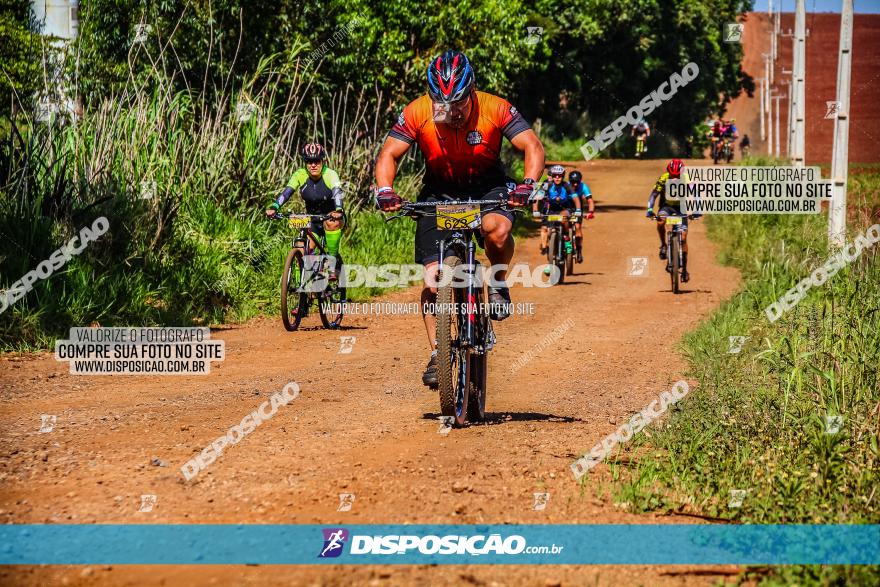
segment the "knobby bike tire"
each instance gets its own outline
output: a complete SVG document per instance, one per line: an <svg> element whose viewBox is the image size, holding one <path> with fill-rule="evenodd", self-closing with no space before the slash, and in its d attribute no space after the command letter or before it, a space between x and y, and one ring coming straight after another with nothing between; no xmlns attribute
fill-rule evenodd
<svg viewBox="0 0 880 587"><path fill-rule="evenodd" d="M472 353L471 358L469 383L470 387L468 394L467 413L468 420L472 422L479 422L485 420L485 411L488 377L488 349L481 354ZM476 303L478 308L484 308L484 302L488 304L488 282L484 282L483 287L478 290ZM477 319L481 325L484 339L488 338L488 331L491 326L489 316L481 310Z"/></svg>
<svg viewBox="0 0 880 587"><path fill-rule="evenodd" d="M564 261L561 257L563 255L561 234L559 229L555 228L550 233L548 253L548 260L550 264L560 268L560 274L558 280L554 285L564 283L565 272Z"/></svg>
<svg viewBox="0 0 880 587"><path fill-rule="evenodd" d="M437 301L438 310L436 317L438 384L440 394L441 415L453 418L453 425L458 428L467 422L468 406L468 395L470 384L470 353L459 349L457 343L460 336L460 312L450 310L456 302L462 302L456 295L456 290L462 291L451 284L438 286ZM462 261L457 257L451 256L444 259L441 271L448 270L453 271Z"/></svg>
<svg viewBox="0 0 880 587"><path fill-rule="evenodd" d="M670 246L670 256L672 268L671 275L671 283L672 291L675 295L679 293L679 272L680 266L679 259L679 236L674 232L672 232Z"/></svg>
<svg viewBox="0 0 880 587"><path fill-rule="evenodd" d="M298 249L291 249L286 258L280 284L281 294L281 316L284 327L288 332L297 330L308 306L308 297L306 293L296 291L300 285L300 281L303 271L303 255Z"/></svg>
<svg viewBox="0 0 880 587"><path fill-rule="evenodd" d="M338 279L335 284L331 286L328 281L328 288L322 294L319 305L319 312L322 324L325 329L338 329L344 317L343 303L346 298L346 288L339 285ZM342 256L337 255L336 271L339 277L344 276ZM330 312L326 311L325 304L334 305L338 305L339 312Z"/></svg>

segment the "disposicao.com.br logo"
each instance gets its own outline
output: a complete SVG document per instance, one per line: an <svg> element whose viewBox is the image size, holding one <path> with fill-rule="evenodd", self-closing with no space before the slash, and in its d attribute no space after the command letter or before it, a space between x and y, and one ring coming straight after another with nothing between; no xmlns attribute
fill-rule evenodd
<svg viewBox="0 0 880 587"><path fill-rule="evenodd" d="M520 535L512 535L504 537L500 534L454 535L429 535L424 536L410 535L351 535L349 555L468 555L476 556L489 555L548 554L560 554L564 547L555 545L528 546L524 537ZM343 528L324 528L323 533L323 546L319 558L338 557L343 552L345 543L349 537L349 531Z"/></svg>

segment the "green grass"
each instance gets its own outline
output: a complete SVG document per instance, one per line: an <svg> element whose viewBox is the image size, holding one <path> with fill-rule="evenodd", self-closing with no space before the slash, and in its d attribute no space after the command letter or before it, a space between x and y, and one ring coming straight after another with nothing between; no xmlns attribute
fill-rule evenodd
<svg viewBox="0 0 880 587"><path fill-rule="evenodd" d="M709 236L721 246L721 261L741 270L744 281L741 291L680 342L689 366L688 377L699 382L688 397L671 409L663 423L648 427L610 460L616 499L635 511L679 512L742 523L880 523L880 442L880 245L873 246L822 286L813 288L797 306L772 324L762 310L822 263L830 255L825 242L827 216L747 215L707 217ZM754 568L747 574L767 585L876 585L880 575L878 567L800 567ZM880 173L870 171L850 177L850 226L855 233L880 220L875 214L880 202ZM740 354L728 354L728 336L750 336ZM843 425L839 433L826 433L826 416L843 415ZM746 490L741 507L729 507L730 490Z"/></svg>
<svg viewBox="0 0 880 587"><path fill-rule="evenodd" d="M279 192L298 163L292 156L305 140L321 140L328 148L331 164L345 182L351 224L341 246L348 261L365 264L412 261L412 222L384 223L377 213L370 212L370 171L380 128L367 119L364 99L342 92L337 98L348 102L347 116L304 112L293 102L277 104L274 90L280 77L292 85L291 100L296 100L302 85L297 72L270 62L248 87L208 105L195 94L146 93L133 88L89 108L77 123L38 124L24 117L15 121L17 133L0 142L0 288L8 288L98 216L108 217L111 230L48 278L37 282L30 293L0 314L0 351L48 348L71 327L93 324L134 326L208 324L244 320L257 314L278 312L278 281L291 236L284 223L267 221L262 210ZM397 183L403 196L411 196L420 177L410 172ZM245 99L257 108L250 120L238 119L235 103ZM144 182L155 185L154 196L142 199ZM380 291L354 289L353 296L365 297ZM291 207L302 212L302 201L294 196Z"/></svg>

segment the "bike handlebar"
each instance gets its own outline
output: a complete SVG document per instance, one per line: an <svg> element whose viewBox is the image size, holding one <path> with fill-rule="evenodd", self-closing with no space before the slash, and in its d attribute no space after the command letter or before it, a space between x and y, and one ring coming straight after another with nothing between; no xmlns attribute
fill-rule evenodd
<svg viewBox="0 0 880 587"><path fill-rule="evenodd" d="M321 222L332 218L332 216L328 215L299 214L291 212L283 213L285 212L276 211L275 215L271 216L267 216L268 219L273 220L284 220L294 218L308 218L312 221Z"/></svg>
<svg viewBox="0 0 880 587"><path fill-rule="evenodd" d="M444 200L434 201L412 202L402 201L400 209L401 213L386 218L386 222L403 217L410 216L425 216L430 217L437 216L436 212L431 212L426 209L449 205L458 206L466 205L471 206L480 206L482 213L503 209L517 214L523 211L519 208L508 209L507 199L494 199L472 200Z"/></svg>

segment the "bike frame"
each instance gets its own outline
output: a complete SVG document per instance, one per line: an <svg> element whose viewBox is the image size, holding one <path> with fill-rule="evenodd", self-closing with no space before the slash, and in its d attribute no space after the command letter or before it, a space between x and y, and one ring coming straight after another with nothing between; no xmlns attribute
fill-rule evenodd
<svg viewBox="0 0 880 587"><path fill-rule="evenodd" d="M441 268L447 251L457 252L465 267L466 283L464 287L466 301L464 327L463 332L459 332L459 342L462 347L472 349L478 353L482 353L486 350L480 343L476 327L476 318L477 310L475 306L476 298L476 286L475 273L478 262L476 258L476 246L473 236L473 230L459 232L455 231L450 237L439 242L438 263ZM491 322L489 328L491 333Z"/></svg>
<svg viewBox="0 0 880 587"><path fill-rule="evenodd" d="M683 257L681 233L684 232L683 224L673 225L668 224L664 222L666 231L667 247L669 247L670 239L673 238L678 240L678 245L677 250L679 257L679 266L681 268ZM672 269L672 259L671 255L667 255L667 269Z"/></svg>

